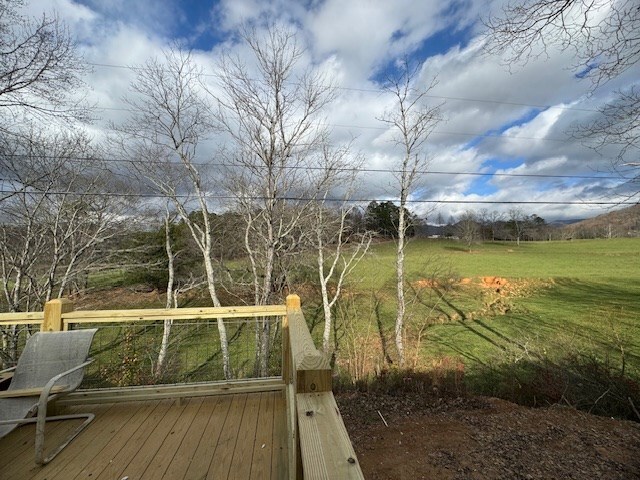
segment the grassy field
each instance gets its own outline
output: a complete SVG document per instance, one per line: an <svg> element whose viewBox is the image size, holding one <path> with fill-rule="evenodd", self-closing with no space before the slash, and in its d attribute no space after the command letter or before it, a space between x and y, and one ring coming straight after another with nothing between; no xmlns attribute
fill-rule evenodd
<svg viewBox="0 0 640 480"><path fill-rule="evenodd" d="M418 239L409 243L406 260L408 312L405 344L407 365L417 370L446 369L463 374L465 387L473 392L500 396L523 403L541 404L564 401L590 410L595 402L605 415L630 416L619 406L630 396L640 402L640 239L585 240L556 242L488 243L474 245L470 250L460 242ZM393 242L376 244L354 271L336 310L336 359L338 367L353 380L365 378L382 369L397 366L397 355L393 340L395 313L395 246ZM310 269L298 286L306 316L319 345L322 317L317 291L310 285L316 279ZM113 300L119 308L161 306L162 296L156 293L134 295L135 305L119 305L123 300L120 292ZM207 299L196 296L184 305L209 304ZM614 407L604 405L611 395L618 399ZM119 275L98 279L109 284ZM577 386L588 390L570 393Z"/></svg>
<svg viewBox="0 0 640 480"><path fill-rule="evenodd" d="M495 380L490 372L502 369L509 373L527 364L559 364L570 359L581 368L590 361L636 380L640 379L640 239L612 239L555 242L489 243L474 245L470 251L458 241L416 240L409 245L406 261L410 303L407 336L407 359L415 366L429 366L447 358L463 363L468 384L485 387ZM351 282L352 304L345 309L344 322L356 320L357 326L345 326L343 343L380 344L379 335L385 336L391 360L395 355L392 334L395 308L394 243L375 245L370 256L354 271ZM380 363L379 359L369 357L369 363Z"/></svg>
<svg viewBox="0 0 640 480"><path fill-rule="evenodd" d="M640 281L640 239L587 240L554 242L522 242L519 247L514 243L486 243L474 245L470 251L460 242L444 240L427 240L421 239L410 242L407 252L407 271L409 276L429 275L433 265L441 269L449 268L463 277L484 276L499 276L515 278L579 278L588 279ZM355 271L353 277L362 279L361 285L366 288L379 288L394 276L395 246L392 241L374 246L368 261L363 261Z"/></svg>

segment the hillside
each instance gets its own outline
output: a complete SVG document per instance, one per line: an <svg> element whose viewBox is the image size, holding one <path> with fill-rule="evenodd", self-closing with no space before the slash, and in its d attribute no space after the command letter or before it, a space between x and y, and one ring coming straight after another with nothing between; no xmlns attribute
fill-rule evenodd
<svg viewBox="0 0 640 480"><path fill-rule="evenodd" d="M574 238L588 238L635 237L640 236L640 203L623 209L613 211L588 219L568 225L563 227L564 231Z"/></svg>

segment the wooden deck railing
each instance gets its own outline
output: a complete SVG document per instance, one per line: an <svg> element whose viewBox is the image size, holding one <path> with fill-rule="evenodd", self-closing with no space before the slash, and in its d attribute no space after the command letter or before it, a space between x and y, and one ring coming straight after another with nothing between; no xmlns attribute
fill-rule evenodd
<svg viewBox="0 0 640 480"><path fill-rule="evenodd" d="M287 394L289 417L290 451L295 451L297 455L291 455L290 472L296 472L296 478L313 479L359 479L364 478L332 391L332 373L328 356L316 349L302 313L300 299L297 295L287 296L287 313L283 326L284 337L283 346L283 378L287 384Z"/></svg>
<svg viewBox="0 0 640 480"><path fill-rule="evenodd" d="M39 325L42 332L67 330L73 324L113 323L164 320L235 318L274 316L282 317L282 377L287 397L287 426L289 437L289 479L359 479L364 478L332 392L332 371L328 357L316 349L301 309L300 298L296 295L289 295L285 305L193 308L84 311L74 311L73 303L66 299L58 299L47 302L43 312L13 313L0 314L0 326L21 325ZM150 394L154 397L203 395L213 392L203 385L195 385L192 393L186 385L168 385L160 387L136 387L96 390L89 394L80 391L70 395L67 402L117 401L119 397L126 400L143 399ZM239 384L246 382L247 389L274 388L273 382L256 380L225 382L230 390L237 391ZM215 392L224 393L224 385Z"/></svg>

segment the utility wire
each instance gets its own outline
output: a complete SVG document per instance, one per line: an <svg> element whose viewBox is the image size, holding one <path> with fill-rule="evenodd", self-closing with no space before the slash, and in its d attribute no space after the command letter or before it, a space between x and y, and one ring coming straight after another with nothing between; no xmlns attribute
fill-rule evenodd
<svg viewBox="0 0 640 480"><path fill-rule="evenodd" d="M518 106L540 109L553 109L565 111L598 112L598 110L572 107L564 107L548 105L531 104L520 102L514 102L492 99L484 99L468 97L463 97L439 95L428 94L423 97L444 100L459 101L473 103L485 103ZM87 65L99 67L121 69L125 69L133 71L139 71L144 70L144 66L137 67L117 64L113 64L90 62L86 62ZM333 86L333 88L340 90L370 93L376 93L380 94L386 91L382 88L369 88L355 87ZM214 74L202 73L203 77L218 77Z"/></svg>
<svg viewBox="0 0 640 480"><path fill-rule="evenodd" d="M550 142L566 142L567 139L552 138L544 137L529 137L514 135L506 135L502 133L484 132L485 133L470 132L458 132L433 129L432 133L436 134L454 136L459 136L477 138L501 138L521 140L541 141ZM389 127L340 124L323 123L319 123L318 126L352 129L385 131L389 130ZM121 111L134 113L137 110L121 107L93 107L97 110Z"/></svg>
<svg viewBox="0 0 640 480"><path fill-rule="evenodd" d="M426 175L436 175L494 177L533 178L568 179L591 180L630 180L621 176L601 175L579 175L557 174L541 174L482 172L448 171L429 170L419 170L415 174ZM77 162L95 162L137 164L142 163L149 165L182 166L180 163L127 159L103 157L64 156L60 157L42 155L37 158L48 159L62 159ZM401 174L401 170L378 168L348 167L339 167L331 170L339 172L368 173L382 173ZM191 165L202 167L244 167L244 165L224 162L190 162ZM326 170L325 166L317 166L289 165L280 167L283 170L315 170L319 171ZM30 156L26 154L9 154L0 156L18 158Z"/></svg>
<svg viewBox="0 0 640 480"><path fill-rule="evenodd" d="M640 203L633 201L621 201L617 202L609 201L544 201L520 200L506 201L482 200L411 199L406 203L421 204L425 203L442 204L488 204L515 205L520 204L545 205L635 205ZM2 189L0 193L4 194L35 195L55 195L86 196L120 197L125 198L169 198L196 199L197 195L183 194L170 195L159 193L136 193L98 192L94 193L84 192L73 193L66 191L40 191L8 190ZM356 198L349 199L327 198L322 200L330 202L364 203L394 201L390 199L378 198ZM279 196L276 200L287 201L311 201L320 200L320 198ZM204 194L205 199L232 200L238 198L231 195L224 195ZM270 198L262 196L250 196L251 200L266 200Z"/></svg>

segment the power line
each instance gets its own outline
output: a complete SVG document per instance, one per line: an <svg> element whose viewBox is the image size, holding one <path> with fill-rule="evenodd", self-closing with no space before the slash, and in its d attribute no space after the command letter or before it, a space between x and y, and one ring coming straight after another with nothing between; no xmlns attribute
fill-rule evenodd
<svg viewBox="0 0 640 480"><path fill-rule="evenodd" d="M567 139L552 138L544 137L529 137L514 135L506 135L502 133L484 132L485 133L470 132L458 132L434 129L432 133L441 135L458 136L477 138L499 138L551 142L566 142ZM320 123L317 125L321 126L351 129L370 130L387 131L390 127L376 126L354 125L342 124ZM97 110L121 111L134 113L136 110L122 107L93 107Z"/></svg>
<svg viewBox="0 0 640 480"><path fill-rule="evenodd" d="M599 110L571 107L564 107L549 105L531 104L519 102L511 102L502 100L490 99L486 99L440 95L427 94L423 97L443 100L460 101L474 103L486 103L526 107L546 110L551 109L566 111L597 112ZM86 62L87 65L108 68L125 69L133 71L139 71L144 69L144 67L139 67L116 64L99 63L91 62ZM370 93L383 93L386 91L382 88L344 87L343 86L333 86L333 88L340 90ZM216 78L218 75L203 73L202 76Z"/></svg>
<svg viewBox="0 0 640 480"><path fill-rule="evenodd" d="M593 180L628 180L630 179L618 176L604 175L583 175L549 174L506 173L488 172L441 171L436 170L420 170L415 173L425 175L475 176L484 177L541 178L562 179ZM179 163L141 160L99 157L64 156L60 157L43 155L37 157L44 159L62 159L71 161L117 163L123 163L134 164L143 163L149 165L154 165L179 166ZM401 170L378 168L346 167L333 168L333 171L342 172L367 173L386 173L397 174L402 173ZM191 162L192 165L202 167L212 166L223 167L244 167L244 165L231 163L219 162ZM326 167L316 166L290 165L280 167L284 170L315 170L319 171L326 170ZM8 154L4 157L27 157L30 155L24 154Z"/></svg>
<svg viewBox="0 0 640 480"><path fill-rule="evenodd" d="M610 201L554 201L518 200L508 201L486 200L457 200L435 199L411 199L406 203L419 204L485 204L508 205L582 205L587 206L606 205L610 206L621 205L636 205L640 203L636 201L620 201L616 202ZM170 195L159 193L136 193L100 192L92 193L86 192L40 191L9 190L2 189L0 194L23 195L52 195L89 196L94 197L98 196L107 197L136 198L195 199L197 195L185 194ZM363 203L393 201L389 199L379 198L353 198L349 199L327 198L323 201L332 202ZM309 202L321 199L310 197L296 197L282 196L275 199L281 201L302 201ZM221 200L233 200L238 198L231 195L205 194L204 199ZM266 200L271 199L264 196L250 196L250 200Z"/></svg>

